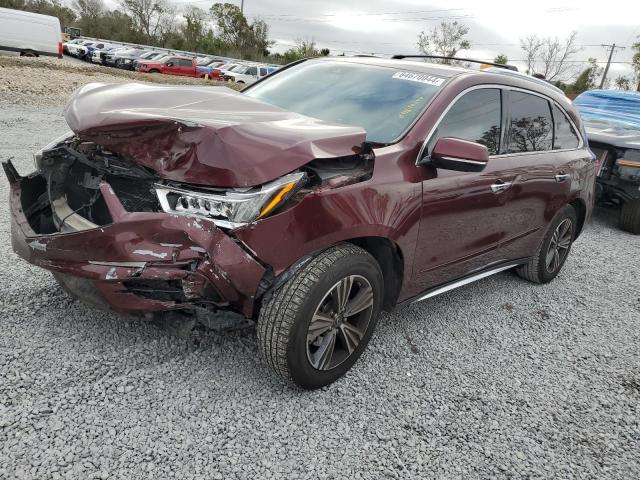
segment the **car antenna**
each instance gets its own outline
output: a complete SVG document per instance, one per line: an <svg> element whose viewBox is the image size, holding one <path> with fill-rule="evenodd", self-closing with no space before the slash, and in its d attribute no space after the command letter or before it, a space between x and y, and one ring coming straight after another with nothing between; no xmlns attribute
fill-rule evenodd
<svg viewBox="0 0 640 480"><path fill-rule="evenodd" d="M500 64L473 59L462 58L446 56L426 55L410 55L396 54L391 57L391 59L420 58L431 59L453 60L458 61L475 63L489 65L514 71L518 71L517 67L513 65Z"/></svg>

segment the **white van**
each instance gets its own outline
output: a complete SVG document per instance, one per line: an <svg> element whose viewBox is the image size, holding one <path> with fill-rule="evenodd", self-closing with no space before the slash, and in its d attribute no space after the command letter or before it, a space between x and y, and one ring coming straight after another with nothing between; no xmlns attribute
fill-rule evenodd
<svg viewBox="0 0 640 480"><path fill-rule="evenodd" d="M59 19L55 17L12 9L0 8L0 53L24 56L56 56L62 59L62 37Z"/></svg>

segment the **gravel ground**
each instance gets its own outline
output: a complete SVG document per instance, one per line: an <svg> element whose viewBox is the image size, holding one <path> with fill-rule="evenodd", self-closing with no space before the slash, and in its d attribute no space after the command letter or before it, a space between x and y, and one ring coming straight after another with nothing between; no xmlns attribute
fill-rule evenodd
<svg viewBox="0 0 640 480"><path fill-rule="evenodd" d="M575 246L561 276L547 286L532 285L507 272L391 314L384 314L370 346L353 370L343 379L322 390L307 393L282 384L260 361L253 330L230 333L195 332L187 339L176 338L146 322L97 311L67 297L48 274L20 260L11 252L7 206L8 184L0 179L0 390L0 478L384 478L640 478L640 261L640 239L617 229L611 212L599 211ZM32 169L32 152L66 129L59 108L19 106L0 100L0 157L13 156L21 173Z"/></svg>
<svg viewBox="0 0 640 480"><path fill-rule="evenodd" d="M222 82L214 82L202 79L179 77L167 75L138 73L104 66L91 64L69 57L62 59L42 57L38 58L31 58L4 56L0 56L0 100L4 99L22 105L56 106L64 103L72 92L77 88L88 83L96 82L111 83L138 82L173 85L180 84L207 86L215 86ZM225 86L238 90L240 88L234 84L225 82Z"/></svg>

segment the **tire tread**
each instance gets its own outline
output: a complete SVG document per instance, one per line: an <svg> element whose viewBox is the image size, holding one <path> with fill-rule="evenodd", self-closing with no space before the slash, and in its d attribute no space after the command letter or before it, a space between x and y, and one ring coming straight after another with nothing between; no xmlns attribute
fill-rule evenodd
<svg viewBox="0 0 640 480"><path fill-rule="evenodd" d="M634 234L640 234L640 199L636 199L625 202L621 211L619 224L621 229Z"/></svg>
<svg viewBox="0 0 640 480"><path fill-rule="evenodd" d="M287 359L287 350L291 331L295 323L297 315L303 305L305 299L310 293L321 277L332 265L342 258L365 255L370 258L370 254L361 248L354 245L344 243L329 248L311 260L308 264L304 266L282 285L263 303L257 326L258 345L264 360L271 369L282 378L292 381Z"/></svg>

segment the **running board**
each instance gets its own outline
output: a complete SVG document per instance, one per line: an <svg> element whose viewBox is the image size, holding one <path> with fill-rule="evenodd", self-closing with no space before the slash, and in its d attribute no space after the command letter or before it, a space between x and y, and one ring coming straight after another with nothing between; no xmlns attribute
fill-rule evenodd
<svg viewBox="0 0 640 480"><path fill-rule="evenodd" d="M511 263L506 265L463 278L459 280L444 285L431 290L426 293L421 295L416 299L410 302L411 304L428 299L457 288L474 282L509 269L522 265L522 261L519 262Z"/></svg>

